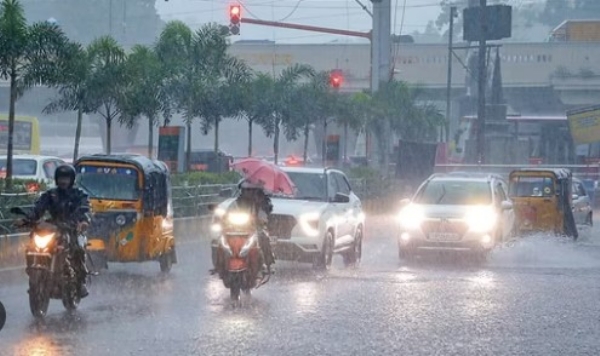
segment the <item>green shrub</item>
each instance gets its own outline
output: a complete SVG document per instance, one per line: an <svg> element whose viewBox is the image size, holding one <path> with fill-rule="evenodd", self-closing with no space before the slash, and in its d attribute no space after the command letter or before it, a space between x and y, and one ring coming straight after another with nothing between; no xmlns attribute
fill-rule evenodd
<svg viewBox="0 0 600 356"><path fill-rule="evenodd" d="M191 186L200 185L223 184L234 184L238 182L242 177L236 172L231 171L229 172L221 173L199 172L194 172L178 174L173 174L171 177L173 187L174 186L182 186L187 184Z"/></svg>
<svg viewBox="0 0 600 356"><path fill-rule="evenodd" d="M32 180L13 179L13 188L9 191L6 190L6 179L0 179L0 234L11 233L15 232L15 230L12 226L12 219L18 218L9 212L12 207L32 205L39 196L39 193L44 191L48 188L45 183ZM28 186L33 183L37 183L39 187L37 192L28 192Z"/></svg>

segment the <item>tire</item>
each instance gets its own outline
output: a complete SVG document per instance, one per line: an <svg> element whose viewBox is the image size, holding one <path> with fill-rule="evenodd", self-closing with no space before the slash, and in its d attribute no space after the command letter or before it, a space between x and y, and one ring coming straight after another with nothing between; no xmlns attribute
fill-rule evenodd
<svg viewBox="0 0 600 356"><path fill-rule="evenodd" d="M49 272L37 270L31 272L29 283L29 299L30 311L35 318L44 318L49 307L50 297L47 290L48 289L46 284L49 279Z"/></svg>
<svg viewBox="0 0 600 356"><path fill-rule="evenodd" d="M161 273L169 273L172 267L173 261L173 255L174 247L172 250L168 252L161 255L159 259Z"/></svg>
<svg viewBox="0 0 600 356"><path fill-rule="evenodd" d="M77 281L77 276L70 262L66 261L65 266L65 272L63 275L65 282L62 293L62 303L66 310L70 312L76 310L81 300L79 290L79 284Z"/></svg>
<svg viewBox="0 0 600 356"><path fill-rule="evenodd" d="M356 232L354 241L352 245L350 250L344 253L343 257L345 266L348 267L352 266L357 267L360 263L362 255L362 242L363 238L362 227L359 227Z"/></svg>
<svg viewBox="0 0 600 356"><path fill-rule="evenodd" d="M318 270L329 270L331 267L333 258L334 240L333 233L330 231L328 231L323 242L322 250L315 258L313 265L314 268Z"/></svg>

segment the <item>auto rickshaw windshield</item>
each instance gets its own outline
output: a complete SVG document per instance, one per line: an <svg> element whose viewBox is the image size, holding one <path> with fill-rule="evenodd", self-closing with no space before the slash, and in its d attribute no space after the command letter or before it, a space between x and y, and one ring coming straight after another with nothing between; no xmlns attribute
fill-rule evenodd
<svg viewBox="0 0 600 356"><path fill-rule="evenodd" d="M76 179L76 185L86 191L90 198L112 200L120 200L135 201L139 200L141 192L139 186L138 172L135 169L116 167L80 166L78 172Z"/></svg>
<svg viewBox="0 0 600 356"><path fill-rule="evenodd" d="M512 197L548 197L555 194L554 183L553 179L549 177L544 177L540 176L536 177L521 177L517 176L512 178L509 191L509 195Z"/></svg>

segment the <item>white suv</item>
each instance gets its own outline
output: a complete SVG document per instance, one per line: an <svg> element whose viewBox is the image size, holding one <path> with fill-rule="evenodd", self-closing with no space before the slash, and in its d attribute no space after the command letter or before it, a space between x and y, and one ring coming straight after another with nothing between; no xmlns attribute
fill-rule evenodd
<svg viewBox="0 0 600 356"><path fill-rule="evenodd" d="M401 229L398 239L399 254L400 258L409 258L418 251L434 250L465 251L474 253L477 258L483 260L495 245L509 238L514 231L515 217L512 203L507 194L507 184L500 176L492 174L454 174L434 174L421 185L411 200L404 199L400 204L404 205L398 217Z"/></svg>
<svg viewBox="0 0 600 356"><path fill-rule="evenodd" d="M321 168L281 167L288 175L297 187L298 191L295 197L272 197L273 211L269 218L268 229L273 250L277 259L313 263L314 268L327 269L331 266L333 255L337 253L343 256L345 265L356 265L360 260L362 252L362 243L365 219L360 200L353 192L346 176L340 170ZM233 198L225 201L215 208L214 224L218 223L219 215L233 202ZM218 235L214 233L212 237L213 257L216 251Z"/></svg>
<svg viewBox="0 0 600 356"><path fill-rule="evenodd" d="M54 172L58 166L65 164L65 161L58 157L53 156L35 155L24 155L13 155L13 177L17 179L43 181L49 187L53 187L55 183L54 180ZM0 159L0 177L5 176L6 172L6 157Z"/></svg>

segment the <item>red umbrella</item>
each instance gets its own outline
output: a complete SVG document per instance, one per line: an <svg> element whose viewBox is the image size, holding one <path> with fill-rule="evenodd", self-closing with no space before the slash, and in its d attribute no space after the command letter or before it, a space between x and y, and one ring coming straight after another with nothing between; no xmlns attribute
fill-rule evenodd
<svg viewBox="0 0 600 356"><path fill-rule="evenodd" d="M296 189L294 184L286 173L277 166L269 162L260 159L252 158L247 158L233 163L231 167L243 175L246 180L252 184L260 185L265 190L275 193L281 193L290 195L294 194Z"/></svg>

